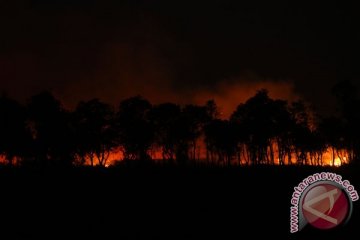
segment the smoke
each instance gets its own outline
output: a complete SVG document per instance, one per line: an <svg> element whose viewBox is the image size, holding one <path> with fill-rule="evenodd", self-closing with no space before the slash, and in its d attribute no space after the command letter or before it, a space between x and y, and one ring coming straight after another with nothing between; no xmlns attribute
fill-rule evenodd
<svg viewBox="0 0 360 240"><path fill-rule="evenodd" d="M42 90L50 90L64 103L65 107L72 109L82 100L88 100L95 97L116 106L125 98L140 95L155 104L166 102L172 102L180 104L195 104L202 105L211 99L215 100L219 107L223 118L228 118L238 105L253 96L259 89L268 89L270 97L292 101L300 97L295 91L293 82L267 79L262 79L257 76L241 76L228 79L219 79L211 83L202 83L195 80L186 82L183 87L178 87L181 83L178 78L178 71L172 62L167 61L154 44L134 45L132 41L119 43L109 43L101 47L97 54L92 60L84 61L89 56L84 49L74 53L68 49L60 55L62 64L58 65L43 62L34 56L21 55L13 56L13 62L5 61L0 62L2 66L1 77L8 80L1 85L14 97L23 101ZM189 79L194 78L189 72L184 75Z"/></svg>
<svg viewBox="0 0 360 240"><path fill-rule="evenodd" d="M293 101L299 99L299 95L295 93L293 84L291 82L267 81L269 80L257 81L256 82L243 80L238 82L220 82L214 89L210 90L201 91L194 95L194 103L199 104L203 104L208 99L213 99L217 104L220 110L221 116L223 118L228 118L240 103L243 103L250 98L256 94L259 90L264 89L268 90L270 98L276 99L281 99L289 101Z"/></svg>
<svg viewBox="0 0 360 240"><path fill-rule="evenodd" d="M191 82L186 82L183 87L179 87L179 81L176 68L164 58L155 46L151 44L146 44L134 46L133 42L125 42L123 43L114 43L103 47L100 55L99 54L96 68L90 74L78 75L77 81L69 82L61 88L56 89L55 94L72 108L81 100L87 100L96 97L115 106L119 104L121 100L133 96L140 95L154 104L169 102L180 104L180 105L191 104L203 105L208 100L213 99L218 105L222 114L222 118L228 118L240 103L244 103L246 100L255 95L258 90L263 89L268 89L270 98L294 101L300 97L295 91L294 85L291 81L285 80L264 79L254 74L247 74L231 78L217 80L212 83L202 84L195 79ZM186 77L192 79L191 73L187 73Z"/></svg>
<svg viewBox="0 0 360 240"><path fill-rule="evenodd" d="M173 102L181 105L192 104L203 105L209 100L215 100L220 110L222 118L228 118L240 103L244 103L248 99L253 96L261 89L268 89L270 98L293 101L301 97L294 91L294 84L289 81L282 81L265 79L255 76L246 76L229 79L218 80L217 83L210 84L202 87L197 83L189 84L181 88L176 88L174 82L175 74L170 65L162 58L152 48L148 46L140 50L142 54L134 54L129 46L124 45L118 46L109 46L108 52L103 54L108 58L102 64L90 80L76 81L56 93L59 98L65 101L66 105L73 107L81 100L87 100L96 97L115 106L119 104L121 100L130 97L139 95L147 99L154 104L158 104L166 102Z"/></svg>
<svg viewBox="0 0 360 240"><path fill-rule="evenodd" d="M1 82L0 91L8 93L12 97L24 102L33 95L44 90L49 90L64 103L65 107L71 109L75 107L79 101L97 98L116 106L125 98L140 95L154 103L172 102L180 104L196 104L203 105L208 99L214 99L220 108L224 118L228 117L235 109L238 104L244 102L262 88L268 89L271 97L292 100L298 97L295 93L293 84L287 81L263 79L257 76L242 76L224 79L224 76L236 75L238 71L233 70L242 67L232 57L223 62L224 57L215 53L222 51L205 48L201 50L193 41L186 43L177 35L170 32L168 28L164 27L163 20L146 11L132 9L131 15L125 8L119 13L113 14L114 18L100 20L90 12L77 11L66 13L60 12L44 20L41 14L32 14L28 13L29 17L26 21L30 22L33 28L26 28L24 32L17 31L15 36L9 32L4 32L12 46L4 53L0 53L0 78ZM49 33L42 36L37 33ZM234 65L230 70L227 65Z"/></svg>

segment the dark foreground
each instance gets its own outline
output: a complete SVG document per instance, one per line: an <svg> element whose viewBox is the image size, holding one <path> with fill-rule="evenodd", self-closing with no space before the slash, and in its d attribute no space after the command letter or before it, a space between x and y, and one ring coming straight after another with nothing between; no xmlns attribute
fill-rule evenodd
<svg viewBox="0 0 360 240"><path fill-rule="evenodd" d="M289 234L289 215L290 199L294 186L310 174L330 170L319 168L275 167L263 166L255 168L209 168L199 167L183 168L151 166L143 167L139 166L111 168L113 169L92 169L88 168L61 170L0 169L0 239L93 239L248 239L248 234L265 239L342 239L356 238L360 231L360 202L354 202L354 211L349 224L339 230L323 232L310 229L296 234ZM358 169L348 167L335 170L352 182L359 191L360 188Z"/></svg>

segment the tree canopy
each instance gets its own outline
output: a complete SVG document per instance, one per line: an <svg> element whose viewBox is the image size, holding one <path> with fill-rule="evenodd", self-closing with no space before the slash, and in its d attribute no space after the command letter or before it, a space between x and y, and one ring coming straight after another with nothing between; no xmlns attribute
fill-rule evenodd
<svg viewBox="0 0 360 240"><path fill-rule="evenodd" d="M266 164L301 164L324 165L324 154L331 154L329 165L336 165L336 158L342 163L355 163L360 155L359 125L360 119L358 109L360 102L356 89L347 81L334 86L333 92L338 101L339 116L321 117L307 104L302 101L290 102L283 100L270 98L267 90L263 89L236 108L229 119L221 119L216 101L210 100L202 105L191 104L183 106L173 103L151 104L147 99L137 96L122 100L117 108L96 99L80 102L75 110L71 111L63 107L60 101L49 92L43 92L33 96L25 106L6 96L0 96L0 153L6 164L24 165L29 164L46 166L51 165L71 166L84 164L106 166L110 155L116 150L122 154L118 159L148 161L158 157L170 163L183 164L205 160L206 163L231 165Z"/></svg>

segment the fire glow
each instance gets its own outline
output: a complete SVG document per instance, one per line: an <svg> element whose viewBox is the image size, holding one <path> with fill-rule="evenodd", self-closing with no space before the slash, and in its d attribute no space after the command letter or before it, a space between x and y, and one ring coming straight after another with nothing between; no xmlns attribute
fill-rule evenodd
<svg viewBox="0 0 360 240"><path fill-rule="evenodd" d="M343 165L348 164L348 154L344 149L341 156L335 154L334 156L331 148L327 148L321 155L321 161L319 162L308 160L306 165L321 166L326 166L339 167ZM118 149L110 153L105 163L105 167L108 167L124 160L124 154ZM199 144L195 153L197 157L194 161L201 162L209 162L206 156L206 151L205 144ZM162 153L161 149L154 148L148 151L149 155L153 161L157 162L166 161L162 157ZM242 157L239 162L235 157L232 160L232 165L248 165L249 161ZM294 153L289 161L284 162L285 165L297 165L297 159ZM274 165L280 165L278 154L279 153L275 152L276 159L275 157ZM85 163L86 165L90 165L90 161L88 158ZM2 156L0 159L1 163L5 161L5 158ZM100 165L95 160L94 165ZM220 160L217 164L223 164Z"/></svg>

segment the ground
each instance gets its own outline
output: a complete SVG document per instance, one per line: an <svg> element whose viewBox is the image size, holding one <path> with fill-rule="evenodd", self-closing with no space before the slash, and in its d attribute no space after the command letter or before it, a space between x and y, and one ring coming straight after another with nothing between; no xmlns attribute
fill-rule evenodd
<svg viewBox="0 0 360 240"><path fill-rule="evenodd" d="M234 168L146 166L119 166L112 168L41 169L0 168L0 207L0 239L80 239L90 238L95 239L248 239L248 234L252 234L251 239L264 236L269 238L278 237L278 239L344 239L348 236L357 236L360 219L360 206L358 202L354 202L354 209L352 217L346 226L334 231L323 232L308 229L297 234L289 234L290 199L294 188L302 179L315 172L328 171L335 171L351 181L360 190L360 180L357 167L327 168L279 166L241 167Z"/></svg>

